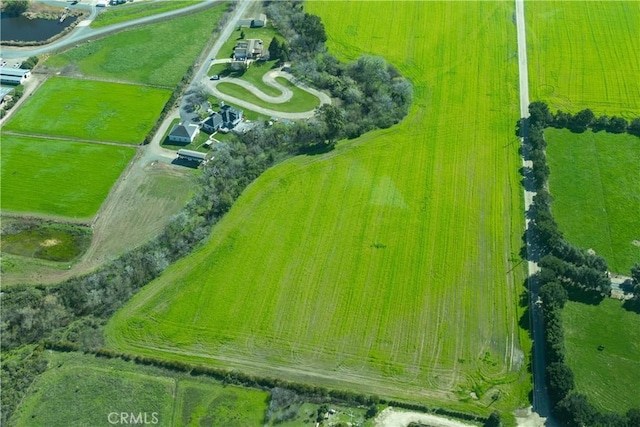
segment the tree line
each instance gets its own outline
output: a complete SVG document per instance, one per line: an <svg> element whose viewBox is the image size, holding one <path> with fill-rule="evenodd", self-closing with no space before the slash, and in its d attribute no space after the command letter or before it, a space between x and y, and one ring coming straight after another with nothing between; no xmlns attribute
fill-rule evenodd
<svg viewBox="0 0 640 427"><path fill-rule="evenodd" d="M636 136L640 136L640 118L634 118L629 122L625 118L618 116L610 116L606 115L596 116L591 109L587 108L573 114L559 110L553 115L545 102L534 102L529 106L530 117L529 119L531 123L535 123L543 127L551 126L557 128L567 128L573 132L582 133L589 129L595 132L604 131L617 134L626 132Z"/></svg>
<svg viewBox="0 0 640 427"><path fill-rule="evenodd" d="M48 340L68 342L84 350L102 348L102 329L108 318L128 301L140 288L159 276L168 265L188 254L210 235L211 229L229 209L247 185L268 168L293 155L326 151L332 148L337 140L345 135L346 119L344 111L338 107L330 105L319 108L315 118L287 123L263 123L247 133L231 138L215 150L213 159L202 169L195 194L180 213L172 217L165 229L154 239L105 264L91 273L71 278L53 286L18 285L3 290L0 317L0 331L3 356L17 352L22 348ZM23 368L15 369L3 362L1 370L3 389L16 391L1 394L3 424L10 417L40 366L29 357L17 357L13 360ZM302 45L313 48L317 52L325 50L323 43L303 39L310 37L308 31L325 31L318 17L305 17L297 26L304 34L288 32L287 41L291 47ZM395 93L392 87L405 80L397 73L392 78L375 79L376 69L369 67L371 82L380 93ZM398 120L407 112L412 97L407 96L392 104L394 109L390 114ZM176 101L192 70L190 68L163 110L164 115ZM384 60L366 58L365 62L380 66L379 74L386 76L391 68ZM34 375L14 375L10 373L29 371ZM290 18L295 22L300 17L296 8L290 11L298 17ZM366 116L377 114L372 109Z"/></svg>
<svg viewBox="0 0 640 427"><path fill-rule="evenodd" d="M554 414L566 426L598 426L627 427L640 425L640 408L633 408L625 414L599 412L588 401L585 395L574 392L575 383L573 373L566 363L562 309L569 298L598 302L610 293L611 287L607 272L608 267L604 259L572 245L564 239L551 213L552 198L546 188L549 174L545 152L546 144L543 133L544 128L552 125L555 119L544 102L534 102L529 106L530 116L527 123L529 132L525 142L533 167L533 184L537 193L528 214L531 218L529 234L525 237L529 259L537 260L541 271L532 279L539 288L539 296L542 302L546 364L546 380ZM636 270L640 277L640 267Z"/></svg>

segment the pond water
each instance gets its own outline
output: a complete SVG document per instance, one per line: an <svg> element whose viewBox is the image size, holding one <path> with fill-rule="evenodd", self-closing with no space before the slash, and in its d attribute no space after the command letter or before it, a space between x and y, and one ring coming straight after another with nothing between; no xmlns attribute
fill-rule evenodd
<svg viewBox="0 0 640 427"><path fill-rule="evenodd" d="M0 13L0 39L8 41L10 40L17 41L44 41L59 33L75 21L78 17L68 17L62 24L58 20L38 19L28 19L22 16L16 17L10 17Z"/></svg>

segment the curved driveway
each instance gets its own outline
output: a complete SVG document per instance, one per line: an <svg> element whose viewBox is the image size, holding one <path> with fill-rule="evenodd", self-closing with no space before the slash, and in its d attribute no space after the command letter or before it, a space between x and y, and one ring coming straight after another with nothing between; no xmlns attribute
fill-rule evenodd
<svg viewBox="0 0 640 427"><path fill-rule="evenodd" d="M330 104L331 100L329 96L322 92L295 81L293 76L278 70L273 70L266 73L262 79L265 84L280 91L282 94L274 97L266 94L253 84L238 78L226 78L215 81L210 81L209 86L215 96L226 101L265 115L280 117L286 119L302 119L312 117L315 113L315 109L303 112L284 112L261 107L257 106L250 102L225 94L217 89L217 85L222 82L227 82L236 84L246 89L259 98L264 101L273 104L279 104L287 102L292 98L293 94L292 90L276 81L276 77L281 77L290 81L301 89L319 98L321 104Z"/></svg>
<svg viewBox="0 0 640 427"><path fill-rule="evenodd" d="M36 56L51 52L71 46L83 41L135 26L164 20L178 16L192 13L199 10L211 7L217 1L213 0L205 0L204 2L183 8L167 12L120 23L97 29L93 29L86 25L80 25L80 23L68 34L57 40L49 44L41 46L25 47L13 47L3 46L0 51L0 56L5 59L9 59L22 58L30 56ZM90 18L87 20L92 20L97 14L96 6L92 6ZM66 6L68 4L64 2L44 2L46 3Z"/></svg>

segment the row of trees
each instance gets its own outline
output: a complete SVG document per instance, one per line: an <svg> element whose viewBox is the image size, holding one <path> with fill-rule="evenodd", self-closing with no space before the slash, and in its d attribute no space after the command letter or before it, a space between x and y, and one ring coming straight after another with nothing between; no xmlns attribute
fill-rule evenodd
<svg viewBox="0 0 640 427"><path fill-rule="evenodd" d="M530 120L544 127L551 126L558 128L567 128L574 132L580 133L590 129L596 132L603 130L612 133L622 133L627 132L633 135L640 136L640 118L635 118L628 122L624 117L603 115L597 116L589 109L584 109L574 114L569 113L559 110L553 115L544 102L535 102L530 105Z"/></svg>
<svg viewBox="0 0 640 427"><path fill-rule="evenodd" d="M610 293L610 281L607 274L607 265L604 259L572 245L564 239L551 213L552 198L546 189L549 172L546 162L545 150L546 146L543 133L545 127L552 125L554 118L550 113L547 105L541 102L535 102L530 105L529 134L527 141L533 166L534 186L537 192L529 213L532 221L527 242L530 256L539 261L540 271L533 280L539 288L539 295L542 305L545 332L546 380L555 415L566 426L613 426L626 427L640 425L640 409L632 409L625 415L613 413L600 413L588 402L586 396L573 392L575 385L573 373L565 361L564 329L562 319L562 310L570 295L582 299L599 300Z"/></svg>

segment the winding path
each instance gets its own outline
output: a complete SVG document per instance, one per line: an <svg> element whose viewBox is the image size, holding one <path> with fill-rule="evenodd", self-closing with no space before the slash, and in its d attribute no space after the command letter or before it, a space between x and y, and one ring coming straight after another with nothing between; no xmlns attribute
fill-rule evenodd
<svg viewBox="0 0 640 427"><path fill-rule="evenodd" d="M312 88L298 81L290 74L277 70L273 70L266 73L262 79L265 84L280 91L281 95L275 97L266 94L259 88L253 84L239 78L235 78L229 77L214 81L209 81L208 85L214 95L223 100L265 115L278 117L286 119L303 119L312 117L315 113L315 109L303 112L284 112L261 107L245 100L228 95L220 91L217 86L220 82L233 83L246 89L259 98L264 101L273 104L280 104L289 101L293 96L293 91L289 88L277 82L276 78L281 77L287 79L299 88L317 97L320 101L320 105L325 104L331 104L331 99L327 94Z"/></svg>

